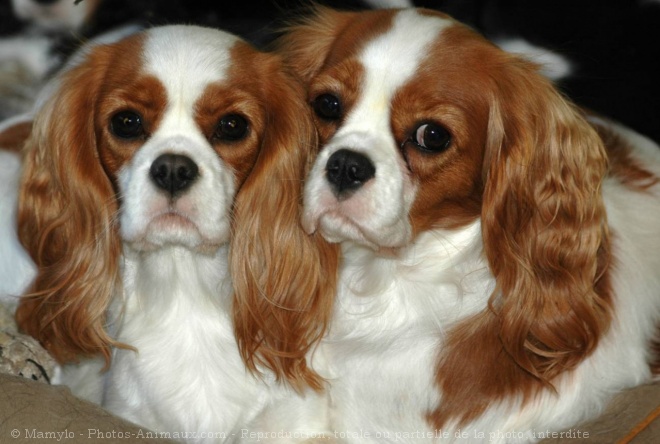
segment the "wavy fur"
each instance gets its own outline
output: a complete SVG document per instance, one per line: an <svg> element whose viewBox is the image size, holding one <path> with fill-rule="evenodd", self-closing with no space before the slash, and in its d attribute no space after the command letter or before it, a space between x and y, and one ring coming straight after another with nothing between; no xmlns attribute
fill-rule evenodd
<svg viewBox="0 0 660 444"><path fill-rule="evenodd" d="M338 257L335 247L326 242L318 235L310 236L304 232L299 222L302 188L316 144L315 131L303 103L292 99L303 94L301 85L274 71L272 75L278 80L268 86L267 97L277 97L268 113L268 125L278 128L278 132L270 132L262 142L262 149L252 173L241 189L236 201L231 262L234 284L236 301L233 312L236 334L244 360L253 371L264 368L272 369L278 377L283 378L299 388L309 385L317 389L322 388L322 379L306 365L305 357L323 335L328 323L333 301Z"/></svg>
<svg viewBox="0 0 660 444"><path fill-rule="evenodd" d="M93 109L111 52L99 51L94 54L94 70L87 65L73 69L65 76L59 89L36 118L33 133L25 148L25 164L19 200L18 226L20 239L37 267L38 273L26 297L22 299L16 314L20 328L35 337L61 362L75 360L79 355L91 356L100 354L109 362L111 345L116 345L105 331L105 311L118 286L118 262L121 246L114 220L118 209L112 185L97 159L96 138L92 112L86 115L87 122L80 121L80 111ZM63 128L61 122L82 122L73 128Z"/></svg>

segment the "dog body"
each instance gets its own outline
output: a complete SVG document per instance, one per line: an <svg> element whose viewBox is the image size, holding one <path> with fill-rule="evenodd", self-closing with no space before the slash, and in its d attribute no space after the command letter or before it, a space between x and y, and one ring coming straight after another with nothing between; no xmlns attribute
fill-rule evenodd
<svg viewBox="0 0 660 444"><path fill-rule="evenodd" d="M192 26L169 26L151 29L111 44L86 46L45 91L24 148L21 178L5 198L10 208L18 202L18 218L2 222L3 239L19 238L3 258L9 264L27 251L35 267L20 276L9 271L2 278L3 290L16 296L26 292L17 309L18 326L35 337L62 363L82 359L81 364L65 364L62 379L122 417L185 442L251 442L263 439L263 433L284 430L289 434L271 437L273 442L300 442L323 433L325 399L309 390L299 392L276 381L270 372L255 377L243 364L234 334L231 265L247 254L258 227L249 210L255 206L269 210L269 223L296 226L282 219L297 216L302 184L288 179L299 176L307 164L304 149L314 141L312 121L306 121L302 87L293 76L286 74L278 57L257 51L236 37L220 31ZM102 378L93 372L104 358L110 369ZM268 250L277 257L285 253L277 245ZM272 261L267 252L257 259ZM234 238L247 239L230 245Z"/></svg>
<svg viewBox="0 0 660 444"><path fill-rule="evenodd" d="M617 270L615 291L626 296L616 301L614 306L619 314L598 348L575 369L552 380L557 392L550 388L540 391L526 404L524 392L512 389L505 399L488 400L483 392L484 400L470 399L469 377L484 378L491 384L504 384L489 367L509 357L498 357L491 363L485 351L483 363L476 357L467 356L474 368L466 371L464 393L459 386L448 409L489 403L480 416L468 422L448 422L436 429L429 414L444 402L437 386L438 356L448 333L462 321L470 322L488 310L489 299L494 289L493 277L487 270L479 237L481 225L477 222L459 230L431 230L422 234L394 258L383 257L367 247L347 244L342 247L343 263L335 311L328 335L319 348L318 369L330 382L332 428L338 430L369 430L373 439L353 442L383 442L397 438L404 442L418 442L460 438L460 442L531 442L548 437L551 431L561 431L598 414L615 392L650 381L649 346L657 330L657 278L654 272L659 264L656 257L641 264L638 258L648 256L649 234L657 230L654 218L636 211L641 205L651 212L659 211L657 206L648 206L649 197L641 197L613 179L605 185L609 222L620 226L619 234L627 243L617 244L617 254L630 259L630 264ZM658 147L647 141L640 141L648 146L652 159ZM479 347L466 340L465 347ZM645 279L630 279L641 274Z"/></svg>
<svg viewBox="0 0 660 444"><path fill-rule="evenodd" d="M656 341L660 319L660 230L656 220L660 215L660 149L652 141L604 119L586 116L565 100L532 64L502 51L447 16L424 10L377 11L345 14L320 8L314 16L291 28L280 48L307 84L322 144L305 186L303 222L305 229L341 246L342 261L331 323L312 360L313 368L329 381L331 429L363 433L351 442L419 442L440 440L474 442L533 442L597 414L615 392L650 380L658 369Z"/></svg>

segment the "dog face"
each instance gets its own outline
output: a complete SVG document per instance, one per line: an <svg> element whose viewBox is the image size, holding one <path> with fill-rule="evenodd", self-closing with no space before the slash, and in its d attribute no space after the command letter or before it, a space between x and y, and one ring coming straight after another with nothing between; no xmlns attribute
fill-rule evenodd
<svg viewBox="0 0 660 444"><path fill-rule="evenodd" d="M112 44L88 46L47 89L50 95L37 114L25 151L25 164L19 199L19 238L36 264L39 273L16 315L23 329L39 339L63 362L78 355L104 353L108 359L112 342L105 331L105 314L111 300L122 291L121 254L127 250L150 254L173 247L186 249L195 254L213 255L232 238L236 240L231 263L238 268L250 260L269 262L288 253L268 236L255 243L265 220L283 229L278 232L293 240L304 235L297 221L301 184L294 179L306 172L306 152L315 140L311 120L305 118L302 87L294 77L286 73L278 56L258 52L234 36L215 30L189 26L157 27ZM241 272L241 282L254 282ZM255 273L262 267L244 265Z"/></svg>
<svg viewBox="0 0 660 444"><path fill-rule="evenodd" d="M322 140L322 149L312 171L306 188L304 225L310 232L319 229L331 241L351 240L376 248L405 246L418 233L433 227L452 227L479 216L482 188L482 168L488 128L489 98L494 92L486 65L497 62L498 52L449 18L437 14L407 11L397 14L378 12L373 15L368 36L355 41L355 36L363 36L366 28L358 24L353 30L337 36L318 70L308 73L309 95ZM478 60L484 69L471 69ZM341 20L350 20L350 15L336 17Z"/></svg>
<svg viewBox="0 0 660 444"><path fill-rule="evenodd" d="M142 44L143 62L116 66L108 71L99 94L95 123L101 166L119 195L119 228L122 241L139 250L149 250L172 244L203 251L212 251L229 240L231 209L236 191L243 183L256 159L265 129L265 110L256 105L262 100L254 89L240 87L240 75L252 58L238 56L241 45L235 37L204 30L166 27L153 29L142 42L126 41L118 51L141 51L127 45Z"/></svg>
<svg viewBox="0 0 660 444"><path fill-rule="evenodd" d="M537 72L534 65L504 52L448 16L425 10L379 11L357 14L323 10L308 23L304 23L283 39L283 51L308 85L308 98L321 134L322 148L306 186L304 225L309 232L319 229L332 242L351 240L377 249L406 246L418 233L434 228L456 228L483 215L484 199L489 193L500 194L504 189L495 182L511 179L509 185L524 188L520 194L534 206L544 186L561 167L558 150L566 149L566 161L574 155L564 137L584 128L585 137L574 138L574 142L599 144L590 129ZM583 160L603 168L603 152L595 149L593 157ZM543 180L531 183L543 173ZM587 184L591 179L578 175Z"/></svg>

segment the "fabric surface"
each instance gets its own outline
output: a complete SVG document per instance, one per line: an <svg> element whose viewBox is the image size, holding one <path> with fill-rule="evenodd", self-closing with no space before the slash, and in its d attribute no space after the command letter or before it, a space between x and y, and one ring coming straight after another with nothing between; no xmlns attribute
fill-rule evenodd
<svg viewBox="0 0 660 444"><path fill-rule="evenodd" d="M617 395L603 414L594 420L570 429L563 437L559 436L543 440L541 444L566 444L582 442L593 444L655 444L660 443L660 383L655 383L634 388Z"/></svg>
<svg viewBox="0 0 660 444"><path fill-rule="evenodd" d="M67 387L59 386L51 386L12 375L0 374L0 442L13 444L42 442L91 443L96 442L113 443L118 442L167 444L173 442L154 432L129 423L109 413L98 406L74 397Z"/></svg>
<svg viewBox="0 0 660 444"><path fill-rule="evenodd" d="M0 443L30 443L49 438L50 442L55 441L73 443L85 443L101 441L108 443L120 442L165 444L173 442L164 435L144 429L120 419L96 405L75 398L67 388L60 386L51 386L11 375L0 374ZM558 434L553 438L542 440L542 444L568 444L582 442L594 444L656 444L660 442L660 384L656 383L635 388L618 395L601 417Z"/></svg>

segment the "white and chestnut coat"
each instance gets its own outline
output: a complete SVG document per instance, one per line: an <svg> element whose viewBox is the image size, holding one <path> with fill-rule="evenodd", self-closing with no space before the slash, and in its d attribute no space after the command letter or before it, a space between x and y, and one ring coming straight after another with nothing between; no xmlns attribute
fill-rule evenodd
<svg viewBox="0 0 660 444"><path fill-rule="evenodd" d="M660 307L660 148L644 137L603 118L590 117L570 103L540 74L534 64L505 52L447 16L427 10L391 10L356 13L320 9L290 28L279 49L304 80L322 144L305 184L302 222L305 229L341 246L341 266L323 271L329 276L338 275L334 300L312 308L305 300L296 306L308 316L304 317L255 294L248 306L279 311L285 324L307 328L314 347L305 349L313 372L328 380L330 430L345 431L350 442L420 442L457 439L472 442L529 442L596 415L616 391L649 381L658 367L658 334ZM240 344L258 356L279 356L280 369L306 356L287 352L256 320Z"/></svg>
<svg viewBox="0 0 660 444"><path fill-rule="evenodd" d="M94 44L81 51L47 89L33 118L8 122L2 130L2 163L0 293L5 301L25 293L16 310L20 328L36 337L62 363L100 355L110 368L97 387L84 386L82 394L102 402L108 409L136 423L188 442L261 440L258 433L291 432L299 435L271 436L270 442L300 442L325 431L325 400L303 385L298 392L276 380L270 371L255 377L244 365L235 339L233 286L245 286L243 268L250 268L256 281L273 282L268 273L281 274L276 266L282 257L303 276L315 274L317 250L298 223L303 176L307 170L309 150L315 146L315 135L300 82L286 72L278 56L259 52L236 37L217 30L188 26L169 26L152 29L111 44ZM65 367L64 378L70 382L81 376L87 365ZM289 281L267 289L280 299L290 289ZM299 287L307 294L308 281L300 278ZM91 371L83 382L100 378Z"/></svg>

